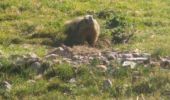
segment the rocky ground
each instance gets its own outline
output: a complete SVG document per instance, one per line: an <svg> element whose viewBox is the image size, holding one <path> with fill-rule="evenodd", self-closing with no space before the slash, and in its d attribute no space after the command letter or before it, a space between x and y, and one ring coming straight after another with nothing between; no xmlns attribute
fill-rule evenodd
<svg viewBox="0 0 170 100"><path fill-rule="evenodd" d="M155 67L160 67L168 69L170 69L170 57L167 57L156 59L151 56L152 55L148 53L130 52L121 52L113 50L106 49L104 50L100 50L98 49L85 46L77 46L71 47L73 48L63 45L62 46L50 49L48 53L43 57L39 57L34 53L29 53L25 55L12 55L8 57L5 57L1 51L0 54L0 59L1 59L5 58L10 60L14 66L19 66L28 65L32 68L36 70L38 74L41 74L45 72L45 69L52 65L57 64L67 63L71 65L76 68L84 64L86 65L90 64L94 61L97 61L98 63L98 68L104 71L108 71L108 67L115 67L115 62L123 67L128 67L132 68L132 69L141 65L143 65L146 67L153 66L151 67L157 66ZM0 67L4 65L0 63Z"/></svg>
<svg viewBox="0 0 170 100"><path fill-rule="evenodd" d="M34 78L29 80L28 79L28 83L35 83L37 79L38 80L42 78L47 72L47 69L52 69L55 73L53 66L67 63L68 64L74 68L72 69L77 69L83 65L95 65L93 66L101 72L108 73L114 73L114 71L117 66L126 67L131 68L129 69L134 69L141 66L146 67L159 67L163 69L170 69L170 59L169 57L159 58L152 57L152 55L148 53L132 52L121 52L109 49L102 49L102 50L85 46L77 46L71 47L73 48L63 45L59 47L49 49L47 54L43 57L39 57L34 53L30 53L23 55L11 55L7 57L2 53L4 52L0 52L0 59L7 59L13 67L11 70L14 72L21 72L19 71L24 69L20 67L23 67L27 69L28 67L33 70L34 70L36 74ZM1 88L7 91L11 91L12 85L9 80L4 80L6 81L1 82L0 85ZM112 83L110 79L106 79L104 80L103 81L103 89L107 89L112 87ZM69 83L75 83L76 79L73 77L68 80ZM0 63L0 70L4 70L4 63Z"/></svg>

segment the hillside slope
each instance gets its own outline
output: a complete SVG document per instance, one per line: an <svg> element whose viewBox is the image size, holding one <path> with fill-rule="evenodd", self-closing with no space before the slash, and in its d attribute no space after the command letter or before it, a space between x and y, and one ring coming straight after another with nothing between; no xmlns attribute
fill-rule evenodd
<svg viewBox="0 0 170 100"><path fill-rule="evenodd" d="M169 56L170 52L170 0L89 0L1 0L0 3L0 99L44 99L98 99L107 99L116 98L123 99L127 98L132 99L140 98L159 99L169 99L170 84L170 74L169 69L162 69L158 64L156 67L141 65L134 69L122 67L119 63L113 61L111 65L107 66L109 71L102 72L96 68L101 62L95 59L91 61L89 65L84 64L76 69L67 62L61 64L57 61L54 65L47 64L43 65L49 67L45 74L39 78L34 70L29 67L32 66L22 62L23 59L28 60L27 57L38 59L44 63L44 58L49 51L57 48L62 51L62 48L58 47L64 41L65 37L63 33L64 27L64 22L78 16L89 14L93 15L99 23L101 27L101 34L99 40L99 48L89 48L85 45L84 50L89 50L90 54L103 51L106 47L102 39L108 39L108 41L112 41L111 47L106 46L109 50L113 49L119 52L145 52L150 53L153 57L153 61L160 60L161 57ZM133 37L125 44L121 42L119 43L113 41L118 38L122 39L122 34L126 36L126 34L133 34ZM104 80L113 84L106 90L102 88ZM8 89L4 89L4 84L8 83L13 87L8 92ZM75 48L76 52L81 52L82 48ZM113 33L119 34L114 38ZM57 60L58 60L63 59L57 56ZM138 80L134 82L134 84L132 80ZM69 81L72 79L73 83Z"/></svg>

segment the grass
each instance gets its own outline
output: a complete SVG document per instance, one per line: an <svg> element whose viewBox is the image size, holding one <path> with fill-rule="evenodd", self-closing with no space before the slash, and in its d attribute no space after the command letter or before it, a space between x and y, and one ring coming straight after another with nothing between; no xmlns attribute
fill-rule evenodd
<svg viewBox="0 0 170 100"><path fill-rule="evenodd" d="M134 35L127 44L118 43L112 45L112 48L124 51L130 50L131 51L138 50L142 52L148 52L156 56L169 56L170 52L170 1L168 0L142 0L138 1L132 0L59 0L7 0L0 0L0 51L2 51L5 57L17 54L22 55L31 52L35 53L42 58L48 52L48 48L56 46L64 41L65 37L63 33L64 26L64 22L75 17L87 14L92 14L98 21L101 27L101 36L99 42L104 37L108 37L111 41L114 32L119 33L116 37L122 39L122 37L128 33ZM20 67L21 72L11 76L10 70L14 69L10 61L0 59L0 63L4 63L4 66L0 67L0 82L6 80L10 80L13 88L10 93L6 92L0 90L0 99L48 99L97 99L95 100L116 98L123 99L129 98L130 99L136 99L137 96L141 97L143 94L145 98L152 99L169 99L169 96L165 93L170 90L170 85L169 70L161 70L158 68L144 68L140 66L136 69L126 69L119 66L114 74L110 72L106 73L98 71L94 66L99 62L94 60L90 66L85 65L81 67L75 72L67 65L54 66L56 73L52 76L51 71L47 71L47 75L51 76L40 80L36 80L36 83L31 84L27 83L27 80L34 77L34 73L24 67ZM102 91L102 80L107 79L107 78L111 79L113 85L110 90ZM77 83L72 84L67 81L72 77L76 78ZM133 77L136 72L139 78ZM52 78L54 78L51 83L48 81ZM116 21L118 24L114 25Z"/></svg>

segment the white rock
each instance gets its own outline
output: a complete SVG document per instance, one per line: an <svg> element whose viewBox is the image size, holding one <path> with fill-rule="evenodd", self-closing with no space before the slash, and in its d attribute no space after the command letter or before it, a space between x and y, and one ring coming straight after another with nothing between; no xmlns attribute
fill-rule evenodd
<svg viewBox="0 0 170 100"><path fill-rule="evenodd" d="M124 67L131 67L131 69L134 69L136 67L136 63L132 61L124 61L122 65Z"/></svg>
<svg viewBox="0 0 170 100"><path fill-rule="evenodd" d="M75 83L76 81L76 79L74 78L72 78L68 81L71 83Z"/></svg>
<svg viewBox="0 0 170 100"><path fill-rule="evenodd" d="M124 53L126 54L121 54L122 58L133 58L133 54L129 53Z"/></svg>
<svg viewBox="0 0 170 100"><path fill-rule="evenodd" d="M103 72L107 71L107 67L104 65L97 65L97 68Z"/></svg>
<svg viewBox="0 0 170 100"><path fill-rule="evenodd" d="M118 52L111 52L107 54L106 55L108 59L112 60L116 59L118 54L116 53Z"/></svg>
<svg viewBox="0 0 170 100"><path fill-rule="evenodd" d="M94 58L93 57L89 57L89 60L93 60Z"/></svg>
<svg viewBox="0 0 170 100"><path fill-rule="evenodd" d="M37 82L34 80L28 80L27 82L31 84Z"/></svg>
<svg viewBox="0 0 170 100"><path fill-rule="evenodd" d="M44 57L47 59L50 60L56 59L58 56L57 54L50 54Z"/></svg>
<svg viewBox="0 0 170 100"><path fill-rule="evenodd" d="M64 48L62 47L58 47L59 52L60 51L64 51Z"/></svg>
<svg viewBox="0 0 170 100"><path fill-rule="evenodd" d="M2 85L3 85L6 91L10 92L10 91L12 87L12 86L9 82L5 81L4 81Z"/></svg>
<svg viewBox="0 0 170 100"><path fill-rule="evenodd" d="M34 53L29 53L29 56L32 58L38 58L38 56Z"/></svg>

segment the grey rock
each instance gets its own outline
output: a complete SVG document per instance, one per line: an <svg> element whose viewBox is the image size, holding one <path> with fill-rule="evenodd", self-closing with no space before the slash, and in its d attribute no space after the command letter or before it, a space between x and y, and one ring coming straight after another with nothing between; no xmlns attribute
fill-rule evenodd
<svg viewBox="0 0 170 100"><path fill-rule="evenodd" d="M106 54L106 56L109 60L113 60L117 58L118 55L117 52L110 52Z"/></svg>
<svg viewBox="0 0 170 100"><path fill-rule="evenodd" d="M124 67L131 67L129 68L134 69L136 67L136 63L132 61L124 61L122 65Z"/></svg>
<svg viewBox="0 0 170 100"><path fill-rule="evenodd" d="M103 83L103 89L106 90L111 88L112 87L112 83L111 80L107 79L108 80L104 80Z"/></svg>
<svg viewBox="0 0 170 100"><path fill-rule="evenodd" d="M34 80L29 80L27 81L29 84L33 84L37 82Z"/></svg>
<svg viewBox="0 0 170 100"><path fill-rule="evenodd" d="M89 59L89 60L93 60L95 58L90 56Z"/></svg>
<svg viewBox="0 0 170 100"><path fill-rule="evenodd" d="M161 58L160 66L163 68L170 69L170 59L166 58Z"/></svg>
<svg viewBox="0 0 170 100"><path fill-rule="evenodd" d="M49 60L53 60L57 58L59 56L56 54L50 54L46 56L45 55L45 59Z"/></svg>
<svg viewBox="0 0 170 100"><path fill-rule="evenodd" d="M10 92L10 91L12 87L12 86L9 82L5 81L4 80L1 84L0 82L0 87L5 90L9 92Z"/></svg>
<svg viewBox="0 0 170 100"><path fill-rule="evenodd" d="M101 64L108 65L111 63L109 61L106 57L102 56L98 56L100 57L96 57L103 63Z"/></svg>
<svg viewBox="0 0 170 100"><path fill-rule="evenodd" d="M79 59L79 55L74 55L73 58L74 60L78 60Z"/></svg>
<svg viewBox="0 0 170 100"><path fill-rule="evenodd" d="M69 83L76 83L76 79L75 78L71 78L69 81Z"/></svg>
<svg viewBox="0 0 170 100"><path fill-rule="evenodd" d="M52 63L57 64L62 64L62 61L58 59L56 59L52 61L54 62Z"/></svg>
<svg viewBox="0 0 170 100"><path fill-rule="evenodd" d="M33 58L40 58L34 53L30 53L29 52L28 57Z"/></svg>
<svg viewBox="0 0 170 100"><path fill-rule="evenodd" d="M150 61L150 59L146 57L138 57L134 58L126 58L125 60L129 61L133 61L139 63L149 63Z"/></svg>
<svg viewBox="0 0 170 100"><path fill-rule="evenodd" d="M150 64L151 67L156 67L160 66L160 62L155 61L151 61Z"/></svg>
<svg viewBox="0 0 170 100"><path fill-rule="evenodd" d="M27 64L26 63L26 61L22 58L16 58L16 61L14 61L14 64L20 66Z"/></svg>
<svg viewBox="0 0 170 100"><path fill-rule="evenodd" d="M41 69L42 71L41 67L41 63L39 62L35 62L31 64L31 68L33 68L37 73L41 73Z"/></svg>
<svg viewBox="0 0 170 100"><path fill-rule="evenodd" d="M151 57L151 54L147 53L133 53L133 56L136 57L147 57L147 58Z"/></svg>
<svg viewBox="0 0 170 100"><path fill-rule="evenodd" d="M97 67L100 71L105 72L107 71L107 67L104 65L97 65Z"/></svg>
<svg viewBox="0 0 170 100"><path fill-rule="evenodd" d="M64 48L62 47L58 47L59 52L60 51L64 51Z"/></svg>
<svg viewBox="0 0 170 100"><path fill-rule="evenodd" d="M120 55L122 59L123 58L133 58L133 55L130 53L125 53Z"/></svg>

